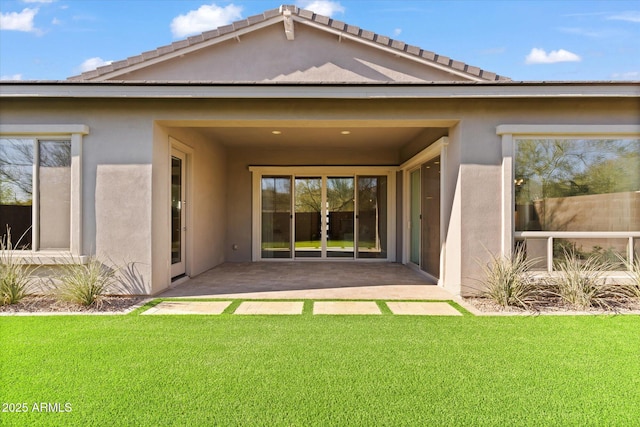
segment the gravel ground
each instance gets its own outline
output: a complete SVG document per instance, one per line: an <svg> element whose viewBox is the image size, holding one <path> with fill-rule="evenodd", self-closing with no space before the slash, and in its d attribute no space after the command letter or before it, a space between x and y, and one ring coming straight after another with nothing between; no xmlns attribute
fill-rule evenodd
<svg viewBox="0 0 640 427"><path fill-rule="evenodd" d="M141 302L146 298L142 297L130 297L112 296L102 297L99 303L88 307L68 302L62 302L50 296L27 296L18 303L9 305L0 305L0 313L14 313L18 312L25 313L31 312L35 313L40 312L84 312L88 313L111 312L123 312Z"/></svg>
<svg viewBox="0 0 640 427"><path fill-rule="evenodd" d="M640 301L613 301L608 309L594 307L584 310L577 310L564 303L559 299L550 299L532 306L530 310L525 310L518 307L502 307L491 300L486 298L465 298L464 300L480 311L487 313L495 312L504 313L557 313L586 312L596 314L626 313L635 314L640 314Z"/></svg>

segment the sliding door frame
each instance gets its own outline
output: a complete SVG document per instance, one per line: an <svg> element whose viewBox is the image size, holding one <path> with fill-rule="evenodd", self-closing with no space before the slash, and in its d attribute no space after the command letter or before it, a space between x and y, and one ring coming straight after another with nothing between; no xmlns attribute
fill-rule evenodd
<svg viewBox="0 0 640 427"><path fill-rule="evenodd" d="M398 170L396 166L250 166L249 169L252 173L252 261L321 261L331 261L394 262L396 258L396 174ZM262 258L262 209L261 184L263 176L290 176L295 183L295 177L321 177L324 189L327 177L356 177L355 184L354 197L357 197L357 177L362 176L387 176L387 258L357 258L357 238L354 238L354 256L346 258L336 257L327 257L295 258L295 250L293 250L291 258ZM354 235L357 234L357 225L354 225Z"/></svg>
<svg viewBox="0 0 640 427"><path fill-rule="evenodd" d="M444 283L445 241L446 232L445 225L445 207L444 198L447 194L446 190L447 162L447 146L449 142L448 137L442 137L401 165L400 168L403 178L403 210L402 227L403 239L402 258L401 262L406 265L413 267L417 267L416 270L432 279L440 285ZM440 157L441 172L440 187L440 250L439 277L436 277L422 270L420 265L416 266L410 260L411 240L411 185L410 176L413 171L421 169L422 165L437 157ZM422 254L420 254L420 260L422 263ZM420 179L422 187L422 175ZM422 242L420 245L422 251Z"/></svg>

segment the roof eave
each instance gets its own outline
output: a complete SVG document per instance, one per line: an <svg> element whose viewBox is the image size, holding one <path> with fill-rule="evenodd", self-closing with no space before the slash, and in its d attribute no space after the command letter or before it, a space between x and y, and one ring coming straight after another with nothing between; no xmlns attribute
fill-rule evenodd
<svg viewBox="0 0 640 427"><path fill-rule="evenodd" d="M472 82L396 83L367 83L363 84L343 83L298 84L294 83L268 83L248 82L231 84L210 82L59 82L0 82L0 98L66 98L137 99L339 99L398 99L525 98L640 98L640 82Z"/></svg>

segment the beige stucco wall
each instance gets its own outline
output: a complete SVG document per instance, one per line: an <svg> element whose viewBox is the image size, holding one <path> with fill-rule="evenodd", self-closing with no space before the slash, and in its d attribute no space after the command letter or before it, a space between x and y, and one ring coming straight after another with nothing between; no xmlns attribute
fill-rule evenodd
<svg viewBox="0 0 640 427"><path fill-rule="evenodd" d="M96 254L107 263L137 262L140 273L150 283L152 259L149 243L152 235L151 224L151 158L152 136L150 120L140 120L144 115L139 105L131 105L128 109L125 101L79 101L47 99L36 101L13 100L0 102L0 123L5 124L81 124L89 126L91 133L83 138L82 170L82 240L83 254Z"/></svg>
<svg viewBox="0 0 640 427"><path fill-rule="evenodd" d="M186 154L186 214L187 218L186 247L186 275L195 276L223 262L226 239L226 194L227 190L226 171L226 149L214 140L204 137L198 132L190 129L176 128L168 128L155 124L154 129L154 187L153 244L154 262L152 286L152 293L156 294L167 288L171 281L170 227L171 219L169 206L170 194L170 172L169 161L172 147Z"/></svg>
<svg viewBox="0 0 640 427"><path fill-rule="evenodd" d="M302 82L309 81L355 82L396 81L400 82L433 81L466 81L462 77L371 47L365 47L362 43L346 39L339 40L338 36L301 24L296 24L295 41L286 40L282 21L271 26L240 36L240 40L232 39L195 52L116 77L115 80L237 81L253 82L258 81ZM190 66L185 67L185 59Z"/></svg>
<svg viewBox="0 0 640 427"><path fill-rule="evenodd" d="M231 262L246 261L251 260L251 217L252 213L251 206L252 200L251 195L252 177L248 167L266 165L290 166L347 165L364 165L368 166L397 164L398 159L396 150L369 150L365 152L354 149L329 149L317 148L301 150L293 150L289 148L277 149L272 149L260 147L229 148L228 157L227 176L228 188L227 209L228 223L226 260ZM237 244L237 251L231 248Z"/></svg>
<svg viewBox="0 0 640 427"><path fill-rule="evenodd" d="M207 128L226 125L287 123L313 127L313 119L369 120L372 126L422 122L424 126L442 128L442 122L455 123L449 129L444 189L445 257L444 286L455 293L469 294L477 290L481 263L488 259L488 251L496 253L500 250L501 224L501 138L496 133L496 126L503 124L639 124L640 106L637 99L475 100L436 99L432 100L298 101L134 100L6 100L0 106L0 124L72 123L88 125L91 133L84 138L83 169L83 240L85 251L94 251L101 255L138 262L149 293L158 292L169 284L169 221L168 198L170 135L191 148L194 203L191 273L196 274L223 261L251 261L251 176L247 165L295 165L400 164L409 152L419 149L414 140L392 149L377 149L337 147L329 151L323 146L270 148L260 144L234 144L233 140L217 141L207 133Z"/></svg>

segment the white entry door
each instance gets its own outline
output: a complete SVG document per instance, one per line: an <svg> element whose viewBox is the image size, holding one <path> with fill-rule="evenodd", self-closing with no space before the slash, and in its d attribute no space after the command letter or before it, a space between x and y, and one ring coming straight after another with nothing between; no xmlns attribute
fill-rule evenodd
<svg viewBox="0 0 640 427"><path fill-rule="evenodd" d="M186 190L185 174L186 164L186 154L172 148L171 163L171 277L174 278L186 274L186 264L185 260L186 252L185 248L186 238L186 202L185 198Z"/></svg>

